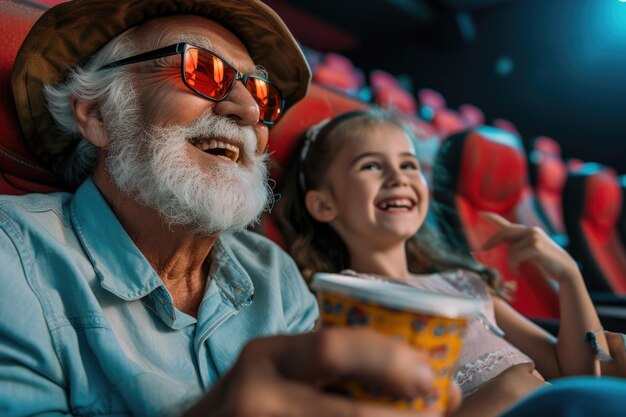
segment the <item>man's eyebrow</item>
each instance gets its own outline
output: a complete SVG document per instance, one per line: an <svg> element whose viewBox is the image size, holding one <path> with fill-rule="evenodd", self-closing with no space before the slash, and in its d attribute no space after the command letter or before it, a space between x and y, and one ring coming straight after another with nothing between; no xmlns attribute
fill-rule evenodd
<svg viewBox="0 0 626 417"><path fill-rule="evenodd" d="M372 157L383 157L383 153L381 152L368 152L358 155L351 161L350 165L352 166L356 164L361 160L365 158ZM413 159L418 160L417 155L411 152L403 152L399 155L409 157Z"/></svg>
<svg viewBox="0 0 626 417"><path fill-rule="evenodd" d="M191 45L212 51L233 65L234 64L226 52L214 46L210 40L204 36L191 33L183 33L181 34L177 34L168 38L161 43L166 44L172 44L174 43L185 42ZM268 78L268 73L261 65L257 65L246 68L237 70L243 73L249 75L259 76L264 78Z"/></svg>
<svg viewBox="0 0 626 417"><path fill-rule="evenodd" d="M161 43L165 45L176 43L185 42L195 46L213 51L221 56L222 56L222 51L215 50L215 48L211 41L207 37L192 33L180 33L168 37L164 39Z"/></svg>

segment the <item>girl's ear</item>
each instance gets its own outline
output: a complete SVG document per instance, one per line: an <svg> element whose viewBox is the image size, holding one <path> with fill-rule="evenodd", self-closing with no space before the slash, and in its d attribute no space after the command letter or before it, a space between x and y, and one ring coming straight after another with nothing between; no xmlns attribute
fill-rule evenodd
<svg viewBox="0 0 626 417"><path fill-rule="evenodd" d="M336 219L337 213L331 196L327 192L319 190L311 190L306 193L305 202L306 207L311 216L316 220L323 223L329 223Z"/></svg>
<svg viewBox="0 0 626 417"><path fill-rule="evenodd" d="M108 135L105 128L104 123L96 104L75 98L71 102L71 106L76 122L77 127L82 136L98 148L103 148L107 146L109 142Z"/></svg>

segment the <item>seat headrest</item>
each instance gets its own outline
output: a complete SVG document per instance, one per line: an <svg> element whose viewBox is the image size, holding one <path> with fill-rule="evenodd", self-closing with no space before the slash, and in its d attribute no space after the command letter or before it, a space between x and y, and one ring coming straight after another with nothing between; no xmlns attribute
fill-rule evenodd
<svg viewBox="0 0 626 417"><path fill-rule="evenodd" d="M508 132L514 134L514 135L519 137L521 136L516 126L510 121L505 119L500 118L492 120L492 125L497 128Z"/></svg>
<svg viewBox="0 0 626 417"><path fill-rule="evenodd" d="M21 44L31 27L44 11L44 8L33 7L15 2L4 2L0 2L0 26L3 32L2 48L0 48L0 172L0 193L20 194L27 192L47 192L57 190L62 184L59 178L41 165L24 143L21 129L19 125L11 91L11 75L16 56Z"/></svg>
<svg viewBox="0 0 626 417"><path fill-rule="evenodd" d="M321 63L314 68L312 80L317 83L325 86L330 87L349 94L356 95L364 83L364 76L352 63L347 57L334 53L327 53Z"/></svg>
<svg viewBox="0 0 626 417"><path fill-rule="evenodd" d="M466 129L466 124L462 117L457 113L451 110L443 108L435 112L431 121L432 125L436 128L440 135L444 138L448 136L462 131Z"/></svg>
<svg viewBox="0 0 626 417"><path fill-rule="evenodd" d="M294 154L302 137L308 128L325 119L347 111L363 109L369 107L367 103L313 83L304 98L285 113L279 122L271 128L268 151L271 155L270 177L276 182L276 189L280 189L285 176L296 157Z"/></svg>
<svg viewBox="0 0 626 417"><path fill-rule="evenodd" d="M417 104L413 96L408 92L400 88L387 88L385 89L380 89L374 93L374 102L384 109L400 112L407 115L417 115Z"/></svg>
<svg viewBox="0 0 626 417"><path fill-rule="evenodd" d="M386 89L400 88L398 80L391 74L383 70L376 69L371 71L369 78L372 89L376 91Z"/></svg>
<svg viewBox="0 0 626 417"><path fill-rule="evenodd" d="M474 205L480 209L502 214L512 209L521 198L524 188L527 184L527 163L523 147L519 139L512 134L492 127L483 126L472 130L466 134L460 160L460 169L457 181L457 192L463 195Z"/></svg>
<svg viewBox="0 0 626 417"><path fill-rule="evenodd" d="M546 136L538 136L533 140L532 149L538 151L543 154L554 155L552 156L561 157L561 149L559 143L554 139L550 137Z"/></svg>
<svg viewBox="0 0 626 417"><path fill-rule="evenodd" d="M622 191L617 178L613 173L606 171L600 171L588 177L585 186L583 215L587 224L591 225L599 231L609 232L614 228L620 215L623 199Z"/></svg>
<svg viewBox="0 0 626 417"><path fill-rule="evenodd" d="M567 167L564 161L557 157L550 154L546 154L535 151L531 151L531 161L537 170L536 175L537 175L536 182L538 190L546 191L552 193L561 193L565 182L567 178Z"/></svg>
<svg viewBox="0 0 626 417"><path fill-rule="evenodd" d="M481 125L485 124L485 117L483 111L477 107L473 105L469 104L464 104L459 107L459 113L461 117L465 123L467 127L477 127Z"/></svg>
<svg viewBox="0 0 626 417"><path fill-rule="evenodd" d="M418 97L419 105L428 107L435 111L442 109L446 107L446 101L442 94L432 89L427 88L423 88L418 91Z"/></svg>

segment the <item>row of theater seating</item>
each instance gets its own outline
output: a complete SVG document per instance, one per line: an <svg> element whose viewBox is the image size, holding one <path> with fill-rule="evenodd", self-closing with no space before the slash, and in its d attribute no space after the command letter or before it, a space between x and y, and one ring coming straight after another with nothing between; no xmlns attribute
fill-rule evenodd
<svg viewBox="0 0 626 417"><path fill-rule="evenodd" d="M437 91L427 88L420 89L415 97L411 92L409 87L402 79L382 70L374 70L366 77L364 71L357 67L346 57L337 53L329 53L323 54L313 50L305 48L305 54L312 69L314 82L350 96L374 103L382 108L395 110L413 118L413 122L421 139L432 137L437 137L441 139L468 128L484 125L486 120L483 112L476 106L469 104L463 104L456 110L447 107L446 99ZM505 119L498 118L491 121L491 125L512 133L518 135L518 131L513 123Z"/></svg>
<svg viewBox="0 0 626 417"><path fill-rule="evenodd" d="M556 145L548 140L538 141L529 161L518 135L498 128L479 125L480 118L474 117L475 124L466 131L449 137L436 149L438 157L433 160L435 181L434 198L452 209L449 220L457 225L458 239L467 244L470 250L476 250L489 232L477 213L484 210L495 211L514 221L540 225L550 232L554 230L570 237L568 249L580 261L590 289L606 295L626 294L626 260L619 231L626 231L625 215L621 212L623 189L613 171L598 166L584 165L578 169L564 169ZM15 194L64 190L62 183L54 174L42 167L23 143L10 92L10 73L20 44L42 9L7 0L0 0L0 23L5 33L0 50L0 173L0 194ZM366 108L372 104L314 83L303 101L294 106L270 132L271 174L279 191L301 136L308 127L325 118L349 110ZM479 259L502 270L506 279L517 281L519 288L513 306L531 318L555 318L558 313L554 289L528 268L523 269L521 278L514 276L504 262L504 254L495 250L488 253L475 253ZM563 214L562 223L554 222L550 230L543 221L535 204L538 196L544 196L545 213L557 219ZM272 217L267 214L259 231L280 243L280 236L273 226ZM442 96L425 92L420 100L435 108L442 105ZM396 81L381 73L376 84L380 90ZM431 126L409 115L417 134ZM452 175L446 180L437 179L438 167L445 167ZM604 303L616 298L605 297ZM565 209L559 209L560 199ZM445 186L451 193L443 192Z"/></svg>

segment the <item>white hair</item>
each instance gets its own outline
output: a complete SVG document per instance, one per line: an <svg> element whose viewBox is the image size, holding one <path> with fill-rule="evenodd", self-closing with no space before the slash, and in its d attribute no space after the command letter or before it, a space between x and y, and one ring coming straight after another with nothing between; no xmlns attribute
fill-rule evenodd
<svg viewBox="0 0 626 417"><path fill-rule="evenodd" d="M129 100L134 94L131 83L127 81L133 76L122 68L104 71L98 69L108 63L135 54L136 48L132 40L135 30L132 28L110 41L94 55L85 66L76 66L71 69L65 81L57 85L47 85L44 89L49 111L57 124L61 134L70 136L77 141L77 145L67 157L63 174L65 180L71 184L78 184L84 181L92 172L95 166L98 149L82 136L77 127L72 109L71 102L76 98L96 104L100 109L101 114L107 114L115 110L117 103Z"/></svg>

